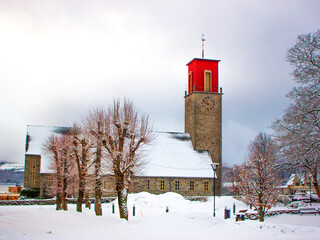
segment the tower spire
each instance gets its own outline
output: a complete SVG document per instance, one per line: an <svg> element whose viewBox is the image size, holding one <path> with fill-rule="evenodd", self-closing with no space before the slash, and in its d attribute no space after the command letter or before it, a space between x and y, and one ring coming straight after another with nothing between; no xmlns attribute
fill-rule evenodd
<svg viewBox="0 0 320 240"><path fill-rule="evenodd" d="M202 33L202 39L201 37L202 43L202 58L204 58L204 44L205 38L204 37L204 33Z"/></svg>

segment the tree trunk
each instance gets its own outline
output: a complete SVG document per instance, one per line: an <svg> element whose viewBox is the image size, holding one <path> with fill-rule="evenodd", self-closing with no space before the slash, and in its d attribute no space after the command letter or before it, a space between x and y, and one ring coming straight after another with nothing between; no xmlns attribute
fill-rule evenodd
<svg viewBox="0 0 320 240"><path fill-rule="evenodd" d="M320 200L320 192L318 183L317 176L313 175L312 174L313 178L313 184L317 194Z"/></svg>
<svg viewBox="0 0 320 240"><path fill-rule="evenodd" d="M62 188L62 180L60 164L58 152L56 149L54 152L56 167L56 176L57 180L56 191L56 210L62 210L62 196L61 192Z"/></svg>
<svg viewBox="0 0 320 240"><path fill-rule="evenodd" d="M97 216L102 216L101 197L102 193L101 188L101 180L100 176L101 166L102 149L101 143L102 145L102 139L100 127L100 123L98 121L98 132L97 137L98 135L97 142L96 158L95 169L95 211Z"/></svg>
<svg viewBox="0 0 320 240"><path fill-rule="evenodd" d="M90 206L90 202L89 195L87 192L86 197L85 203L86 205L85 204L86 208L89 208Z"/></svg>
<svg viewBox="0 0 320 240"><path fill-rule="evenodd" d="M67 211L68 209L66 197L67 193L67 176L68 172L67 165L67 159L68 158L64 157L63 166L63 183L62 187L63 185L62 196L62 206L63 210ZM66 151L64 154L66 155Z"/></svg>
<svg viewBox="0 0 320 240"><path fill-rule="evenodd" d="M84 197L84 193L83 189L80 189L80 187L78 193L77 206L77 210L78 212L82 212L82 205Z"/></svg>
<svg viewBox="0 0 320 240"><path fill-rule="evenodd" d="M60 175L58 175L57 183L57 187L56 192L57 190L56 197L56 210L62 210L62 191L61 193L62 189L62 179Z"/></svg>
<svg viewBox="0 0 320 240"><path fill-rule="evenodd" d="M101 181L98 177L96 180L95 195L95 211L97 216L102 216L101 198Z"/></svg>
<svg viewBox="0 0 320 240"><path fill-rule="evenodd" d="M62 196L61 192L58 192L56 195L56 210L62 210Z"/></svg>
<svg viewBox="0 0 320 240"><path fill-rule="evenodd" d="M121 189L123 190L117 191L118 199L119 210L120 218L122 218L128 220L128 216L127 201L127 189L125 188Z"/></svg>
<svg viewBox="0 0 320 240"><path fill-rule="evenodd" d="M260 206L257 210L258 210L259 220L260 222L264 222L264 217L265 213L264 208Z"/></svg>
<svg viewBox="0 0 320 240"><path fill-rule="evenodd" d="M82 205L85 193L85 181L84 176L81 175L83 174L79 174L79 188L78 193L77 206L77 210L78 212L82 212Z"/></svg>
<svg viewBox="0 0 320 240"><path fill-rule="evenodd" d="M66 195L67 185L67 180L65 176L63 179L63 184L62 199L62 206L63 210L67 211L68 209L66 196L67 194Z"/></svg>
<svg viewBox="0 0 320 240"><path fill-rule="evenodd" d="M125 179L124 180L124 175L120 173L119 173L117 174L116 175L116 188L118 197L118 201L120 218L122 218L128 220L128 216L127 201L127 197L128 193L127 191L128 189L124 183Z"/></svg>

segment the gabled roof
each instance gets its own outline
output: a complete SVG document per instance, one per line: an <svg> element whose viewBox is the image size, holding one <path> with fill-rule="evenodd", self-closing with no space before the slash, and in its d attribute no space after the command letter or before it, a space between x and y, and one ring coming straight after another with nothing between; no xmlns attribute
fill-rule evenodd
<svg viewBox="0 0 320 240"><path fill-rule="evenodd" d="M210 165L211 159L207 151L195 151L193 148L190 136L186 133L161 132L157 132L156 137L150 145L144 146L144 149L147 155L145 168L136 176L163 177L183 177L206 178L213 178L213 172ZM29 125L27 131L26 154L31 155L41 155L41 173L50 173L48 156L45 155L43 149L43 143L53 134L60 135L71 129L67 127L32 126Z"/></svg>
<svg viewBox="0 0 320 240"><path fill-rule="evenodd" d="M296 174L291 174L286 184L286 186L293 185L294 183L294 179L296 176Z"/></svg>
<svg viewBox="0 0 320 240"><path fill-rule="evenodd" d="M304 174L300 174L294 173L292 174L291 174L286 184L286 186L293 185L294 185L294 179L297 178L303 185L306 181L306 176Z"/></svg>

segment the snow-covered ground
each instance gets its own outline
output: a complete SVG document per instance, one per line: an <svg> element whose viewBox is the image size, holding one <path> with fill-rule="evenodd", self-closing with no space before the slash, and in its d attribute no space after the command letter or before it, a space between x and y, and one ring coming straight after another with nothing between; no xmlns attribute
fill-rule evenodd
<svg viewBox="0 0 320 240"><path fill-rule="evenodd" d="M93 206L90 210L85 208L83 213L75 212L75 205L69 204L69 211L56 211L54 206L0 206L0 240L27 239L49 239L54 240L59 239L91 239L159 239L163 240L174 239L197 239L201 240L212 239L311 239L320 239L320 215L282 215L266 218L264 223L248 220L241 222L236 222L231 212L231 219L224 220L224 207L232 208L232 204L236 202L237 210L247 208L244 204L230 197L216 197L216 217L212 218L213 203L210 197L207 202L189 201L174 193L168 193L160 195L154 195L144 192L142 193L129 195L128 204L130 212L129 221L120 220L116 203L115 202L116 213L112 215L112 203L103 204L103 216L98 217L94 215ZM137 215L132 217L132 207L134 203ZM165 213L168 205L169 212Z"/></svg>

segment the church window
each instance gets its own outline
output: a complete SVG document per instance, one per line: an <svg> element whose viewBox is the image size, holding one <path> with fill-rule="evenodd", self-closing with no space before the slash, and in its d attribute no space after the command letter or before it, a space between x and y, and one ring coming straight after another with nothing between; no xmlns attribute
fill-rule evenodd
<svg viewBox="0 0 320 240"><path fill-rule="evenodd" d="M211 92L212 90L211 81L212 83L211 78L211 71L207 70L205 70L204 73L204 91L207 92Z"/></svg>
<svg viewBox="0 0 320 240"><path fill-rule="evenodd" d="M190 181L190 190L193 191L194 189L194 181Z"/></svg>
<svg viewBox="0 0 320 240"><path fill-rule="evenodd" d="M180 190L180 182L179 181L175 181L175 190L178 191Z"/></svg>
<svg viewBox="0 0 320 240"><path fill-rule="evenodd" d="M208 187L209 183L210 182L206 181L204 183L204 191L208 191L210 189Z"/></svg>
<svg viewBox="0 0 320 240"><path fill-rule="evenodd" d="M160 190L164 190L164 186L165 182L164 184L165 181L164 180L160 180Z"/></svg>

